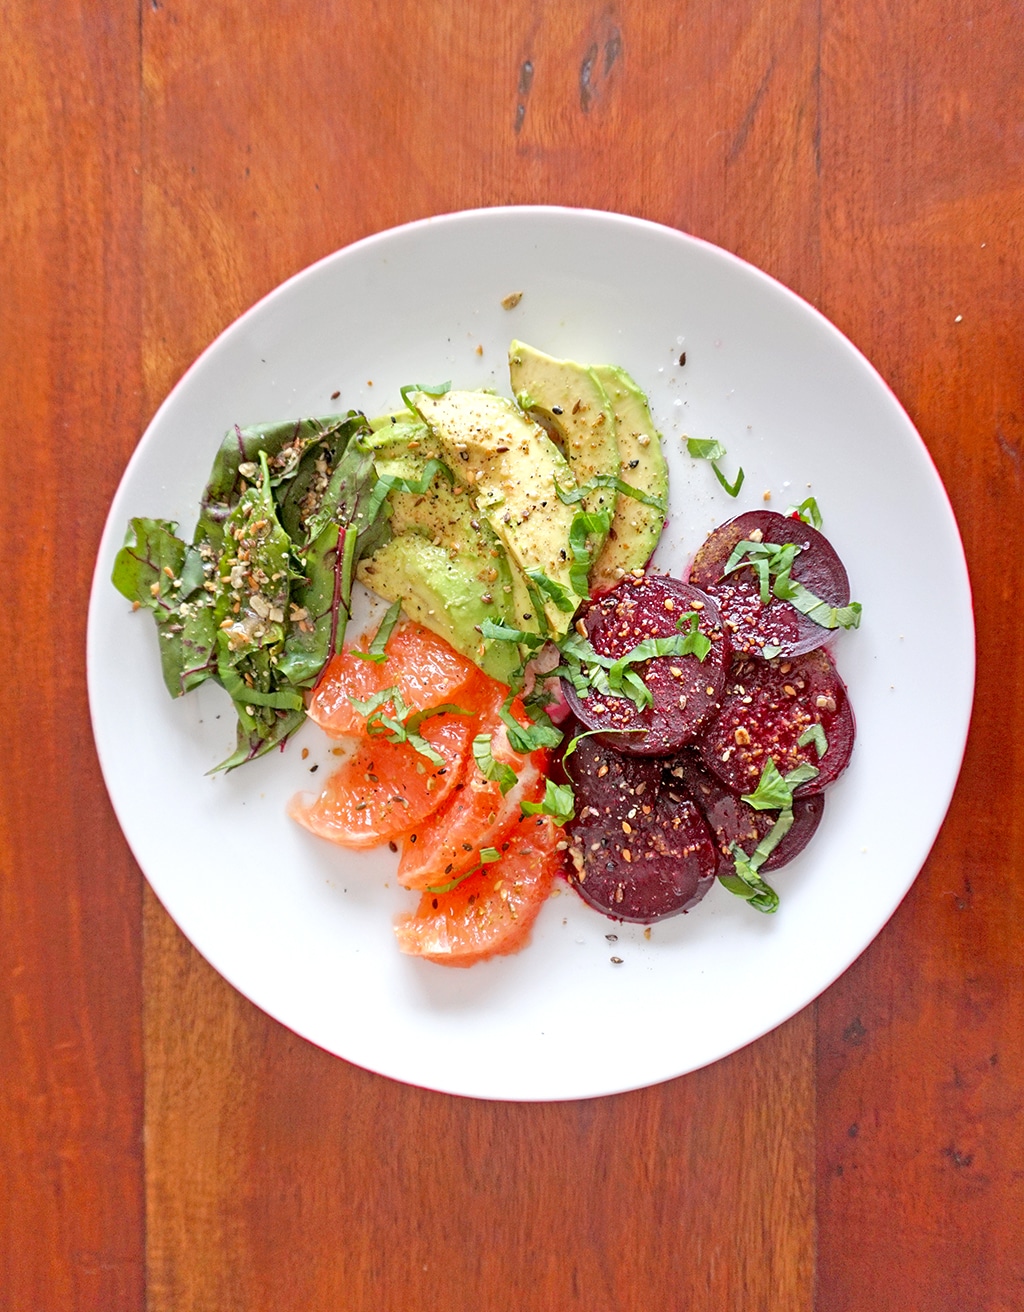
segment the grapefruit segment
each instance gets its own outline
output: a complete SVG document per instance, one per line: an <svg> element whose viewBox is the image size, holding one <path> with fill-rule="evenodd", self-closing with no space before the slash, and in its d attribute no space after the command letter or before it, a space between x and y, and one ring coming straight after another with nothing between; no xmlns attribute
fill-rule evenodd
<svg viewBox="0 0 1024 1312"><path fill-rule="evenodd" d="M466 968L491 957L515 953L525 946L538 913L551 892L553 881L563 868L560 830L546 817L539 816L521 820L509 834L508 848L499 861L467 877L448 893L424 893L415 912L398 918L394 929L401 952L443 965Z"/></svg>
<svg viewBox="0 0 1024 1312"><path fill-rule="evenodd" d="M425 720L419 729L423 738L442 759L443 765L437 766L408 742L393 743L383 736L367 740L329 777L320 796L311 802L301 794L289 803L289 815L316 835L346 847L369 848L401 836L419 825L445 802L460 780L469 751L474 720L468 717L445 714Z"/></svg>
<svg viewBox="0 0 1024 1312"><path fill-rule="evenodd" d="M355 653L366 652L373 635L364 635L356 645L335 656L313 694L308 707L308 716L332 737L363 736L366 731L366 717L352 706L353 700L367 702L387 688L396 687L407 709L414 712L457 701L464 692L474 704L479 701L479 688L485 678L476 666L423 626L407 622L396 626L385 645L386 661L379 662L363 659ZM395 705L389 701L382 706L386 715L394 715Z"/></svg>
<svg viewBox="0 0 1024 1312"><path fill-rule="evenodd" d="M481 851L490 848L501 851L503 842L521 816L521 802L537 802L544 796L547 753L541 750L525 756L513 751L498 712L507 691L502 685L495 685L488 704L476 722L473 735L490 735L492 756L497 763L510 766L517 774L517 781L503 796L499 782L487 779L470 752L462 778L458 781L445 804L405 836L398 871L399 882L409 889L421 889L447 884L481 865ZM511 706L513 717L523 724L529 723L518 699Z"/></svg>

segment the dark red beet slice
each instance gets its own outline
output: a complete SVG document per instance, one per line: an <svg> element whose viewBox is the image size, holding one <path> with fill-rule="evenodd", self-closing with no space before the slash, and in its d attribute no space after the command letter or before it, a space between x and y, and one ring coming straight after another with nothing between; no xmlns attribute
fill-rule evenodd
<svg viewBox="0 0 1024 1312"><path fill-rule="evenodd" d="M627 922L650 923L689 910L703 897L714 880L717 866L716 849L706 824L694 802L684 795L677 801L663 793L646 816L639 811L633 821L599 822L578 826L570 833L569 850L572 861L568 879L585 901L604 914Z"/></svg>
<svg viewBox="0 0 1024 1312"><path fill-rule="evenodd" d="M592 739L583 739L563 766L575 785L577 817L567 827L572 863L568 879L586 902L606 915L622 920L649 923L688 910L704 896L716 873L716 850L708 828L694 802L680 790L662 790L662 761L626 756Z"/></svg>
<svg viewBox="0 0 1024 1312"><path fill-rule="evenodd" d="M619 660L646 639L679 636L678 621L690 611L699 615L698 627L712 642L711 650L703 661L694 655L656 657L631 666L648 687L654 705L641 709L627 697L601 695L595 692L581 698L567 679L562 682L565 696L576 717L591 730L602 730L602 741L632 755L666 755L675 752L696 733L715 708L725 683L730 651L715 604L698 589L668 576L649 574L641 577L627 576L616 587L585 606L579 618L596 653Z"/></svg>
<svg viewBox="0 0 1024 1312"><path fill-rule="evenodd" d="M820 647L835 634L796 610L790 603L772 596L766 607L761 601L759 577L753 566L745 565L727 575L724 570L736 545L746 539L782 545L790 543L800 546L790 576L831 606L846 606L851 599L847 572L828 540L818 531L796 518L768 511L751 511L732 519L712 532L694 557L688 581L715 598L735 653L760 655L766 646L782 656L795 656Z"/></svg>
<svg viewBox="0 0 1024 1312"><path fill-rule="evenodd" d="M627 755L605 745L596 737L580 738L572 754L562 760L562 768L573 787L576 800L575 810L578 822L586 824L614 819L618 823L632 808L653 805L660 788L663 762L652 758ZM573 723L565 731L567 746L580 731L580 725Z"/></svg>
<svg viewBox="0 0 1024 1312"><path fill-rule="evenodd" d="M718 714L708 723L695 745L705 766L731 791L741 795L755 790L769 756L783 776L803 763L813 765L820 771L816 777L800 785L796 791L801 797L820 792L842 774L849 761L854 739L854 719L845 687L828 652L819 648L798 658L770 660L740 659L733 664ZM816 724L821 726L828 748L820 759L814 740L799 745L799 739Z"/></svg>
<svg viewBox="0 0 1024 1312"><path fill-rule="evenodd" d="M714 838L718 855L718 875L733 872L734 860L730 845L737 842L749 858L759 843L772 830L778 817L778 811L758 811L730 792L704 768L692 749L686 749L679 757L667 763L669 775L680 782L702 811ZM792 826L759 869L762 874L781 868L801 852L815 833L824 811L824 795L820 793L794 799Z"/></svg>

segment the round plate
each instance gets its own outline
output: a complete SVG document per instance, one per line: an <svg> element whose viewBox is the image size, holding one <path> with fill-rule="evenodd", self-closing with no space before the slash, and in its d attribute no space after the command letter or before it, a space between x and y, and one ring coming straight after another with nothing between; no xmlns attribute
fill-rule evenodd
<svg viewBox="0 0 1024 1312"><path fill-rule="evenodd" d="M661 226L614 214L550 208L508 208L452 214L382 233L340 251L286 282L237 321L199 358L161 407L132 458L111 508L94 579L88 630L89 687L95 737L108 788L127 840L157 895L191 942L236 988L279 1021L334 1054L398 1080L461 1095L510 1100L580 1099L643 1086L694 1070L754 1040L810 1002L867 946L897 907L927 856L952 796L966 738L973 687L973 621L963 550L945 492L916 431L878 374L833 326L780 284L724 251ZM395 857L386 850L356 855L314 838L285 817L288 798L322 780L332 759L325 738L308 723L284 750L221 777L205 773L233 748L235 720L225 694L212 685L175 701L163 690L151 618L133 613L108 580L131 515L177 519L188 536L219 438L227 427L360 408L377 415L398 403L400 386L425 381L509 391L505 352L515 336L558 356L623 365L648 392L671 468L670 518L655 562L678 574L711 527L742 510L766 505L781 510L814 494L864 610L861 629L840 635L834 650L858 719L853 764L829 794L823 824L805 853L773 879L782 900L776 916L761 916L718 885L694 912L644 928L615 923L590 910L566 886L546 904L527 949L463 972L409 959L395 949L392 919L417 901L394 882ZM687 456L685 436L720 439L729 478L742 465L747 477L735 501L722 492L708 463ZM933 659L937 615L942 615L942 661Z"/></svg>

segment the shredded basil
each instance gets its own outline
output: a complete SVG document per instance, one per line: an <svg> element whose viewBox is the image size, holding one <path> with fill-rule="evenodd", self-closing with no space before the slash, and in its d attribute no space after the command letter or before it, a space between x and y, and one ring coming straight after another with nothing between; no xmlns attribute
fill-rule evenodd
<svg viewBox="0 0 1024 1312"><path fill-rule="evenodd" d="M820 723L815 723L802 733L797 741L801 747L813 742L816 749L819 760L825 755L828 749L828 744L826 736Z"/></svg>
<svg viewBox="0 0 1024 1312"><path fill-rule="evenodd" d="M752 793L743 795L741 799L756 810L782 810L792 807L794 790L798 785L816 777L819 773L818 768L808 763L803 763L783 776L777 767L774 758L769 756L763 770L757 787Z"/></svg>
<svg viewBox="0 0 1024 1312"><path fill-rule="evenodd" d="M755 865L753 859L748 859L738 844L734 843L731 850L734 860L734 874L719 875L719 881L728 891L744 899L755 909L765 914L772 914L777 910L779 903L778 893L758 874L759 863Z"/></svg>
<svg viewBox="0 0 1024 1312"><path fill-rule="evenodd" d="M407 409L411 410L415 409L410 400L411 393L419 392L432 397L438 397L447 393L451 388L451 380L442 383L433 385L427 384L410 384L400 388L400 394Z"/></svg>
<svg viewBox="0 0 1024 1312"><path fill-rule="evenodd" d="M570 595L565 588L550 578L539 568L525 570L526 577L531 580L542 597L546 597L562 612L571 613L576 609L577 599ZM587 596L587 589L585 584L583 590L579 595Z"/></svg>
<svg viewBox="0 0 1024 1312"><path fill-rule="evenodd" d="M352 649L352 655L359 659L379 664L387 660L386 645L401 613L403 603L399 600L394 602L387 610L366 652L362 652L355 648Z"/></svg>
<svg viewBox="0 0 1024 1312"><path fill-rule="evenodd" d="M499 709L499 715L505 725L509 742L515 752L521 755L525 755L539 749L557 747L562 741L563 734L554 727L548 717L541 710L537 714L536 722L522 726L511 713L511 704L516 694L511 693Z"/></svg>
<svg viewBox="0 0 1024 1312"><path fill-rule="evenodd" d="M789 516L795 515L803 521L818 530L822 527L823 520L816 500L813 496L809 496L797 506L790 506L785 513Z"/></svg>
<svg viewBox="0 0 1024 1312"><path fill-rule="evenodd" d="M587 597L589 589L589 574L594 559L587 539L592 536L602 542L607 535L612 521L612 512L608 509L591 513L580 510L575 513L569 532L569 544L573 560L570 570L570 585L578 596Z"/></svg>
<svg viewBox="0 0 1024 1312"><path fill-rule="evenodd" d="M711 641L697 627L699 619L695 612L688 612L677 621L677 627L688 624L687 630L673 635L646 639L621 657L613 658L599 655L588 640L572 630L557 643L563 661L551 674L569 679L580 698L585 698L593 693L604 696L620 696L632 701L640 710L652 705L653 698L643 681L631 666L657 657L695 655L703 662L712 647Z"/></svg>
<svg viewBox="0 0 1024 1312"><path fill-rule="evenodd" d="M369 737L384 737L393 744L407 743L438 767L444 765L444 759L423 737L419 731L425 720L443 714L472 715L472 712L451 703L447 703L412 713L402 697L398 686L394 685L376 692L367 700L351 698L351 704L358 713L366 717L366 732ZM394 709L394 716L385 715L383 707L390 702Z"/></svg>
<svg viewBox="0 0 1024 1312"><path fill-rule="evenodd" d="M687 438L687 452L693 458L706 460L710 463L717 480L730 497L737 497L745 479L744 469L740 467L734 481L730 483L719 467L718 461L726 455L726 449L722 443L714 439L691 439Z"/></svg>
<svg viewBox="0 0 1024 1312"><path fill-rule="evenodd" d="M388 474L379 476L374 486L367 512L368 517L371 521L376 517L391 491L397 491L419 495L425 494L436 474L441 474L450 485L454 485L454 476L450 468L442 461L433 457L426 461L421 476L415 480Z"/></svg>
<svg viewBox="0 0 1024 1312"><path fill-rule="evenodd" d="M861 603L852 602L845 606L835 607L819 598L790 575L797 556L803 549L796 543L778 544L743 540L736 545L725 566L723 577L744 566L750 565L759 577L761 605L769 605L772 596L789 603L800 612L822 627L829 629L859 627L862 609ZM779 649L763 650L766 656L778 654Z"/></svg>
<svg viewBox="0 0 1024 1312"><path fill-rule="evenodd" d="M620 494L637 500L664 513L668 507L665 498L652 495L627 483L616 475L606 474L598 474L576 488L564 489L556 483L555 488L559 499L566 505L575 504L584 499L597 489L612 488Z"/></svg>
<svg viewBox="0 0 1024 1312"><path fill-rule="evenodd" d="M489 640L503 641L526 646L534 651L545 644L546 638L539 634L530 632L515 628L504 623L486 618L481 623L480 630L483 637Z"/></svg>
<svg viewBox="0 0 1024 1312"><path fill-rule="evenodd" d="M475 868L459 876L448 883L437 886L426 886L424 891L435 894L444 894L452 891L473 874L479 873L481 867L473 867Z"/></svg>
<svg viewBox="0 0 1024 1312"><path fill-rule="evenodd" d="M474 758L479 769L486 779L491 782L497 782L503 796L519 782L516 773L508 764L495 760L492 751L492 734L483 734L475 736L472 746Z"/></svg>
<svg viewBox="0 0 1024 1312"><path fill-rule="evenodd" d="M539 802L522 801L521 808L523 815L528 816L541 814L550 817L557 825L562 826L575 817L575 800L572 786L558 784L549 778L546 782L544 798Z"/></svg>

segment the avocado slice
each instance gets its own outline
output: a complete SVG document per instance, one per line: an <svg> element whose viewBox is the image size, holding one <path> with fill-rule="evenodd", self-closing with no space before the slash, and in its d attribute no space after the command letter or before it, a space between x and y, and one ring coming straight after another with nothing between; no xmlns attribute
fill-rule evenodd
<svg viewBox="0 0 1024 1312"><path fill-rule="evenodd" d="M619 476L624 482L658 501L658 506L650 506L634 497L620 493L609 536L590 574L592 592L610 590L627 572L645 567L653 552L662 531L667 510L668 471L661 445L661 437L654 424L646 396L626 371L615 365L599 365L591 369L608 395L615 416L620 465Z"/></svg>
<svg viewBox="0 0 1024 1312"><path fill-rule="evenodd" d="M501 584L503 553L482 569L480 559L457 554L415 531L395 535L383 546L359 563L356 575L363 584L388 601L401 601L404 613L444 639L493 678L507 684L520 664L519 649L514 643L484 639L478 630L484 619L511 622L511 603ZM482 571L494 572L495 582L489 585L480 578Z"/></svg>
<svg viewBox="0 0 1024 1312"><path fill-rule="evenodd" d="M619 476L620 460L614 413L607 393L593 370L572 360L553 357L515 339L509 347L509 365L512 390L521 408L538 416L547 430L555 434L581 488L597 477ZM614 487L596 487L583 498L582 507L592 515L607 510L614 516L618 497ZM607 538L606 531L588 534L588 544L593 560L597 558Z"/></svg>
<svg viewBox="0 0 1024 1312"><path fill-rule="evenodd" d="M416 392L409 399L439 442L443 458L468 490L475 509L485 518L526 580L531 604L528 613L536 623L542 619L553 636L565 635L583 595L574 590L570 575L573 562L569 533L577 509L560 501L556 488L573 489L577 484L569 464L542 428L519 410L511 400L490 393L450 391L438 397Z"/></svg>
<svg viewBox="0 0 1024 1312"><path fill-rule="evenodd" d="M460 486L457 492L442 475L436 475L423 494L392 489L387 504L392 538L357 566L357 578L388 601L400 600L407 615L446 639L453 647L504 683L520 662L516 644L483 638L479 628L485 618L515 625L511 569L502 546ZM373 439L378 452L374 465L379 476L390 475L419 482L428 459L439 456L440 448L421 419L407 413L380 427Z"/></svg>

